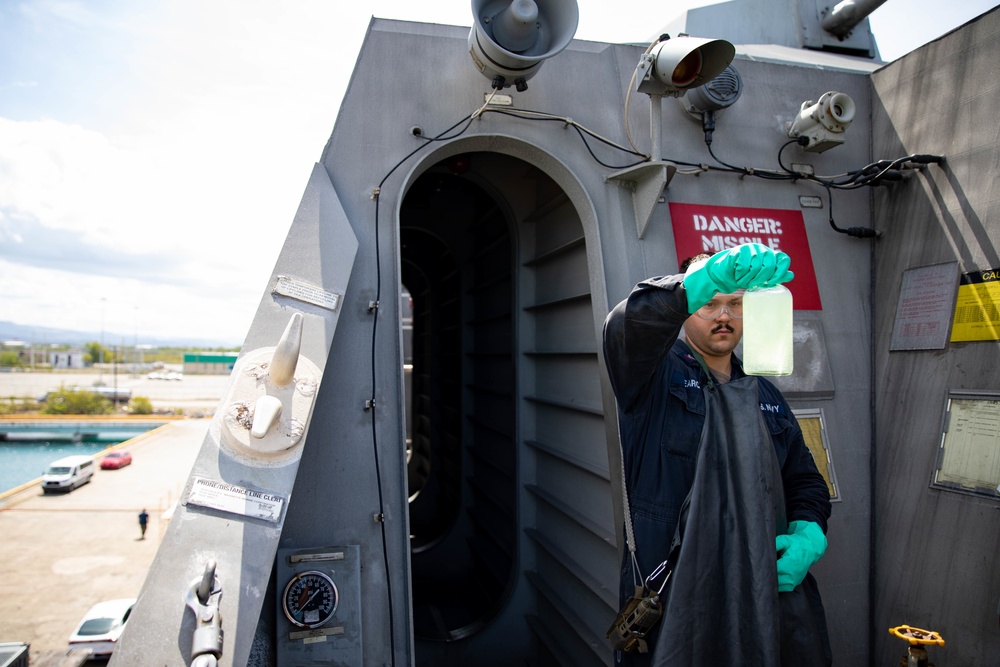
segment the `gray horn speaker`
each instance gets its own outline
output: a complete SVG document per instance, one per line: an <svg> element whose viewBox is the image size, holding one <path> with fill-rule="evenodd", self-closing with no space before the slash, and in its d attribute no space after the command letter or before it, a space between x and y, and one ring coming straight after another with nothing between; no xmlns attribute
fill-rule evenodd
<svg viewBox="0 0 1000 667"><path fill-rule="evenodd" d="M544 61L562 51L574 37L578 25L579 13L575 0L472 0L473 24L468 40L470 54L477 68L486 77L491 80L494 88L499 89L513 85L521 92L527 88L527 81L536 74Z"/></svg>

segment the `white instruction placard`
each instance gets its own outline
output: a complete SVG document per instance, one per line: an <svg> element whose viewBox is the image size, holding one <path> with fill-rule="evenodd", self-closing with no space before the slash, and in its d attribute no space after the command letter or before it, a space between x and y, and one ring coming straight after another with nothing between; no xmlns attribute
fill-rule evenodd
<svg viewBox="0 0 1000 667"><path fill-rule="evenodd" d="M948 429L944 434L942 445L943 455L935 480L939 483L951 483L972 491L984 490L989 494L1000 493L1000 400L976 400L952 398L949 403Z"/></svg>
<svg viewBox="0 0 1000 667"><path fill-rule="evenodd" d="M336 310L340 299L340 294L328 291L318 286L283 275L278 275L271 293L279 294L321 307L332 311Z"/></svg>
<svg viewBox="0 0 1000 667"><path fill-rule="evenodd" d="M284 501L283 497L263 491L253 490L216 480L195 477L187 501L189 503L222 511L274 522L279 522Z"/></svg>

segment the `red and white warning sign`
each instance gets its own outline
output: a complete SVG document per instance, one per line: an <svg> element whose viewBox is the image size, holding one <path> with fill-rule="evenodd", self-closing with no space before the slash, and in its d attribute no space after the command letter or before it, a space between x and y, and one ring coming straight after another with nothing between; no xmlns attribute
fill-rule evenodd
<svg viewBox="0 0 1000 667"><path fill-rule="evenodd" d="M794 308L798 310L822 310L821 301L802 214L797 210L781 210L678 203L670 202L670 208L678 263L689 257L702 253L711 254L746 243L759 243L784 252L791 257L791 269L796 277L786 285L793 295Z"/></svg>

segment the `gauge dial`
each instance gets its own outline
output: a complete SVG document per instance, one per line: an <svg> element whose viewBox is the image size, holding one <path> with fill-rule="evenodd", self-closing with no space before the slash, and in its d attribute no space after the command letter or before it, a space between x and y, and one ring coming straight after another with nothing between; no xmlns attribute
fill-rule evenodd
<svg viewBox="0 0 1000 667"><path fill-rule="evenodd" d="M298 574L289 581L284 590L282 601L283 611L290 622L299 627L314 628L321 626L333 616L338 604L338 591L332 579L321 571L307 571Z"/></svg>

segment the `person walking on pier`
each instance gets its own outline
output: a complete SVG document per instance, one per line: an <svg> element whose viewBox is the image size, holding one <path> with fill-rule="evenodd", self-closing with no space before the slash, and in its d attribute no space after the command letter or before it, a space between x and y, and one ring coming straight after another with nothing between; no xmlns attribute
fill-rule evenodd
<svg viewBox="0 0 1000 667"><path fill-rule="evenodd" d="M145 533L147 528L148 520L149 515L144 507L138 515L139 526L141 533L140 539L144 539Z"/></svg>

